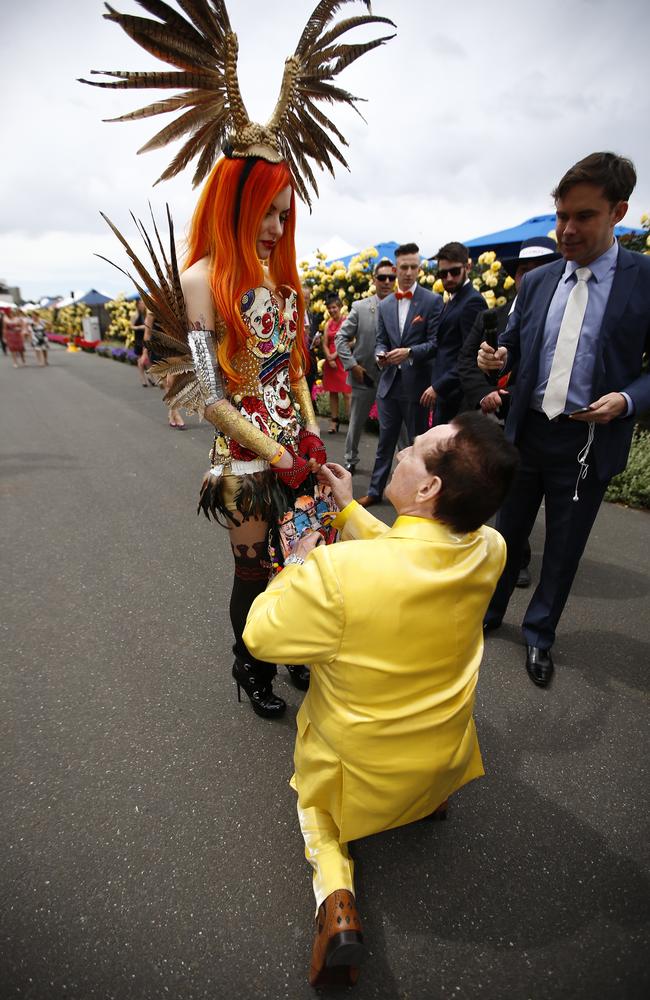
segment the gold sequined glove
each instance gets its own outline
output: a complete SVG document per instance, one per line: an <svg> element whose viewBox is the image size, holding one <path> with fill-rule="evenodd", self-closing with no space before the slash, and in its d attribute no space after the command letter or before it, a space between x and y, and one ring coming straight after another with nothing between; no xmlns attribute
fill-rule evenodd
<svg viewBox="0 0 650 1000"><path fill-rule="evenodd" d="M216 357L212 335L209 330L190 330L187 336L204 405L204 415L217 429L266 461L277 460L278 444L251 423L227 400L224 380Z"/></svg>
<svg viewBox="0 0 650 1000"><path fill-rule="evenodd" d="M304 376L301 376L297 383L292 388L292 393L296 402L299 406L303 424L305 428L319 434L319 426L315 414L310 391Z"/></svg>

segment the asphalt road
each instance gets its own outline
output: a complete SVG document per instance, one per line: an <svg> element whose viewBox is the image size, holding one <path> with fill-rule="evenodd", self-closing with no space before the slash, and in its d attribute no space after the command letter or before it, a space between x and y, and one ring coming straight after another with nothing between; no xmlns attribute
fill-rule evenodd
<svg viewBox="0 0 650 1000"><path fill-rule="evenodd" d="M225 532L195 515L197 494L211 442L210 428L191 417L187 432L169 431L158 389L141 389L135 368L59 349L51 351L51 368L16 370L0 356L1 661L0 996L55 1000L192 1000L306 998L313 901L289 781L298 694L283 676L277 688L291 706L282 722L261 721L234 695L227 604L231 568ZM475 716L488 775L457 794L447 823L415 825L356 843L358 900L371 956L355 991L358 999L443 1000L615 1000L648 997L647 675L650 658L648 514L603 506L555 644L556 678L550 690L536 690L525 674L518 627L527 594L517 591L505 626L487 642ZM334 459L342 457L343 435L326 439ZM376 440L364 439L364 466L370 470ZM533 537L533 570L539 566L540 528ZM369 597L369 616L388 612ZM364 493L368 478L358 474L354 487Z"/></svg>

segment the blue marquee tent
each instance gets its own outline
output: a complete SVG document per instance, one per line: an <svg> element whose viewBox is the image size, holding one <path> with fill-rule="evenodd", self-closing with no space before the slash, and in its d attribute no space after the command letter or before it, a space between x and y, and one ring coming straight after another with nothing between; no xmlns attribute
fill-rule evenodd
<svg viewBox="0 0 650 1000"><path fill-rule="evenodd" d="M377 260L386 257L393 261L395 260L394 253L395 249L400 245L397 242L392 241L374 244L374 248L377 250L378 256ZM355 255L356 256L360 251L357 251L344 257L334 257L327 261L328 264L338 260L346 267Z"/></svg>
<svg viewBox="0 0 650 1000"><path fill-rule="evenodd" d="M510 228L464 241L465 245L471 249L474 261L484 252L494 250L500 258L504 258L517 256L521 242L525 239L538 236L547 236L551 230L555 230L556 218L555 214L546 214L533 217L518 225ZM639 230L622 226L615 226L615 233L617 237L630 233L640 232Z"/></svg>
<svg viewBox="0 0 650 1000"><path fill-rule="evenodd" d="M91 289L82 297L76 300L76 302L92 307L93 306L101 306L112 299L108 296L104 295L96 290L95 289Z"/></svg>

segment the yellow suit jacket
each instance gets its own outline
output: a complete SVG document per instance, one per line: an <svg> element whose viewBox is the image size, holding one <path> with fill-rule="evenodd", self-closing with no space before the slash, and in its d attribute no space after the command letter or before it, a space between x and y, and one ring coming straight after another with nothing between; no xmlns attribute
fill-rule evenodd
<svg viewBox="0 0 650 1000"><path fill-rule="evenodd" d="M271 661L311 665L311 685L297 716L294 784L302 808L317 807L332 815L345 842L420 819L433 811L451 792L484 773L472 715L476 683L483 650L482 619L506 558L504 539L492 528L455 536L445 524L429 519L401 515L390 529L353 501L337 517L344 541L314 549L303 565L288 565L252 604L243 638L253 655Z"/></svg>

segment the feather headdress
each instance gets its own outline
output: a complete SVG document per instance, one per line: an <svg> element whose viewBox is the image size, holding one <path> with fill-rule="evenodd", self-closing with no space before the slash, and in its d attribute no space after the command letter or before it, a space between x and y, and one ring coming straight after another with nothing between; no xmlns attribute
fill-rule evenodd
<svg viewBox="0 0 650 1000"><path fill-rule="evenodd" d="M100 213L125 250L137 274L137 278L114 262L100 254L96 255L111 264L133 282L146 308L155 318L156 323L151 340L160 359L148 369L148 374L160 385L168 386L167 377L171 376L173 381L163 397L169 407L184 407L189 412L203 413L203 402L193 360L188 350L187 333L189 328L175 247L174 229L169 207L167 207L169 258L166 253L153 213L151 215L157 248L141 221L130 213L148 253L152 265L147 265L138 255L122 233L104 213ZM221 335L220 323L215 331L217 338Z"/></svg>
<svg viewBox="0 0 650 1000"><path fill-rule="evenodd" d="M161 147L189 133L189 137L158 180L170 179L198 155L193 182L195 186L206 177L221 152L237 157L259 156L272 162L288 161L301 198L310 206L308 186L318 193L311 162L334 173L333 159L348 167L336 143L347 145L345 138L315 102L344 103L354 107L359 99L332 83L337 74L365 53L393 38L394 34L357 44L343 44L338 39L353 28L376 23L394 24L390 19L370 14L370 0L365 0L369 13L332 23L340 7L352 0L321 0L311 14L293 55L286 59L279 98L269 121L263 126L250 121L240 92L237 74L238 40L231 28L224 0L177 0L186 17L161 0L136 0L153 18L122 14L106 3L107 12L104 17L118 24L140 46L175 69L149 72L95 71L91 73L114 78L109 81L79 81L95 86L119 89L182 88L180 93L109 121L126 121L177 111L182 113L150 139L138 152Z"/></svg>

